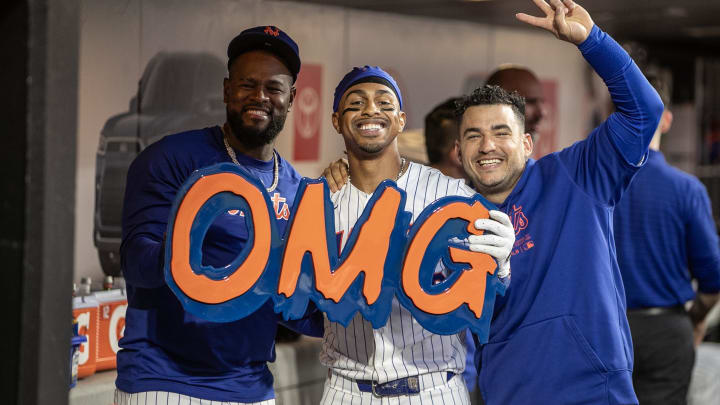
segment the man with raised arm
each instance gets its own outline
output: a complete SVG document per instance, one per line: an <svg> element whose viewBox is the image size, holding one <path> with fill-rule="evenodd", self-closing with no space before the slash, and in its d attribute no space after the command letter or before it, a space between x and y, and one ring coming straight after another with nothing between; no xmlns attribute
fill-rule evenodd
<svg viewBox="0 0 720 405"><path fill-rule="evenodd" d="M478 191L512 218L516 234L513 256L513 284L505 296L498 299L489 341L475 357L481 366L480 387L487 404L636 404L637 400L632 385L632 344L627 320L624 290L616 259L613 235L613 211L635 174L647 159L648 147L664 109L660 98L625 51L610 37L595 26L587 11L570 0L533 0L546 16L540 18L518 13L518 20L551 32L559 38L575 45L607 85L617 111L579 143L535 161L529 158L533 148L531 136L524 129L523 99L494 86L486 86L475 91L461 103L460 148L464 168Z"/></svg>

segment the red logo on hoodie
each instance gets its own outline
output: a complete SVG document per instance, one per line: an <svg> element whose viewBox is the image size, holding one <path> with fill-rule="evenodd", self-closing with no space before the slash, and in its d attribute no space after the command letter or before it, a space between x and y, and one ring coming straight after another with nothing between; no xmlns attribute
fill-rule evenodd
<svg viewBox="0 0 720 405"><path fill-rule="evenodd" d="M516 236L528 227L528 219L522 211L522 206L519 207L514 205L512 205L513 211L510 215L516 235ZM526 234L516 239L511 255L515 255L519 253L527 251L533 248L535 244L530 234Z"/></svg>
<svg viewBox="0 0 720 405"><path fill-rule="evenodd" d="M515 230L516 236L521 231L527 228L528 224L527 218L522 211L522 206L518 207L513 204L513 211L512 216L513 226Z"/></svg>

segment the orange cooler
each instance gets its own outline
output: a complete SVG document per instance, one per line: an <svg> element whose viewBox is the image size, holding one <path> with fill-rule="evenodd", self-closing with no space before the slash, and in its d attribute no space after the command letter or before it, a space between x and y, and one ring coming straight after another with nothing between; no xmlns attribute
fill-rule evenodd
<svg viewBox="0 0 720 405"><path fill-rule="evenodd" d="M87 341L81 344L79 348L78 378L82 378L94 374L96 370L97 362L98 334L98 318L99 310L98 301L91 296L73 297L73 317L78 321L78 333L87 337Z"/></svg>
<svg viewBox="0 0 720 405"><path fill-rule="evenodd" d="M125 321L125 317L127 306L127 299L123 290L115 289L117 290L102 291L94 293L94 297L99 303L99 313L98 332L99 330L97 357L97 370L116 369L116 354L119 349L118 343L124 333Z"/></svg>

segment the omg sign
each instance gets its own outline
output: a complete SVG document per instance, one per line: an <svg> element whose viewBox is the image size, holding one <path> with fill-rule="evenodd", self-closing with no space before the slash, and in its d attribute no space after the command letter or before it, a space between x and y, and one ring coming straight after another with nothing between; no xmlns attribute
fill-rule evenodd
<svg viewBox="0 0 720 405"><path fill-rule="evenodd" d="M386 180L379 185L353 229L343 250L339 251L335 235L333 208L325 180L302 179L285 235L280 235L275 224L273 206L263 185L238 165L222 163L195 172L180 190L174 203L168 228L165 251L165 277L167 283L189 312L212 321L227 322L249 316L269 299L273 301L275 311L290 319L302 318L310 300L332 320L347 326L357 311L377 329L388 321L393 296L430 332L451 335L469 327L482 341L486 342L496 294L504 294L506 286L495 276L496 262L488 255L470 251L452 242L482 232L471 226L475 219L489 217L488 208L494 207L479 195L473 198L445 197L428 206L410 227L411 214L404 211L406 195L393 181ZM216 217L230 210L242 210L250 236L246 244L231 263L221 268L202 265L201 249L206 232ZM440 284L432 281L439 263L450 273Z"/></svg>

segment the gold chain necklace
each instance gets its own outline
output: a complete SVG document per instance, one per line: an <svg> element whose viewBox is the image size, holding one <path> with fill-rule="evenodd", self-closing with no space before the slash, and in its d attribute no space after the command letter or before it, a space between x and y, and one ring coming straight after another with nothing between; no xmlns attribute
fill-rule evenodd
<svg viewBox="0 0 720 405"><path fill-rule="evenodd" d="M406 158L401 158L401 166L396 178L395 181L397 183L402 175L404 174L407 169L405 166L406 162ZM350 172L349 165L348 167L348 172L347 183L351 182Z"/></svg>
<svg viewBox="0 0 720 405"><path fill-rule="evenodd" d="M273 171L273 183L269 188L265 187L268 193L273 192L276 188L278 184L279 180L279 166L278 161L279 157L274 149L273 152L273 164L274 162ZM224 145L225 145L228 154L232 161L237 165L241 165L237 159L235 152L229 144L227 137L223 128L222 127Z"/></svg>

